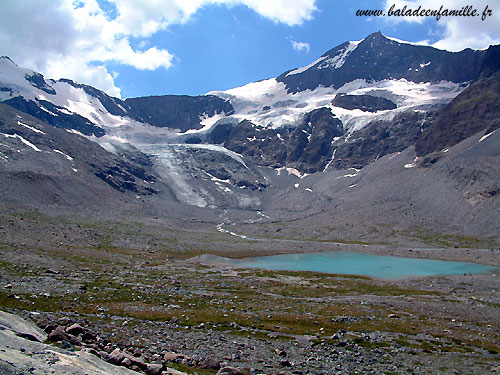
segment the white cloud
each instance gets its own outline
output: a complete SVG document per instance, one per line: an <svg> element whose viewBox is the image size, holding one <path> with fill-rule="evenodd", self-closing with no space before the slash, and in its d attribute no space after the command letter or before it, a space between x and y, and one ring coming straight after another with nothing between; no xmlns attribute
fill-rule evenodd
<svg viewBox="0 0 500 375"><path fill-rule="evenodd" d="M291 44L294 50L295 50L299 52L305 51L303 52L309 52L310 48L310 47L309 43L303 42L297 42L292 39L290 39Z"/></svg>
<svg viewBox="0 0 500 375"><path fill-rule="evenodd" d="M154 46L144 49L149 43L148 38L174 24L187 23L200 8L210 5L222 5L229 6L244 5L272 21L290 25L297 25L311 19L313 12L317 10L314 0L144 0L107 0L108 5L114 6L115 10L112 15L106 12L97 0L1 0L0 5L0 53L10 56L18 65L39 71L51 78L68 78L100 88L110 94L119 96L121 90L115 85L114 75L110 73L106 65L111 62L128 65L143 70L167 69L172 65L173 55L166 50ZM134 48L129 41L134 37L144 38L138 42L139 48Z"/></svg>
<svg viewBox="0 0 500 375"><path fill-rule="evenodd" d="M385 0L385 7L386 11L395 4L394 9L401 9L405 6L409 9L416 10L419 6L423 9L439 10L442 4L443 9L456 10L461 10L463 7L470 6L477 10L478 16L473 17L461 16L442 17L438 20L432 17L386 17L391 22L399 22L422 23L430 19L425 25L431 25L429 35L439 39L431 45L437 48L454 51L458 51L467 48L483 49L492 44L500 44L500 9L495 2L487 0L476 0L472 2L469 0L442 0L439 2L432 0ZM493 12L482 21L482 15L487 6Z"/></svg>
<svg viewBox="0 0 500 375"><path fill-rule="evenodd" d="M247 6L263 16L277 22L283 23L289 25L298 25L313 18L313 12L317 10L315 4L315 0L241 0L241 3ZM234 4L239 2L238 0L228 1Z"/></svg>

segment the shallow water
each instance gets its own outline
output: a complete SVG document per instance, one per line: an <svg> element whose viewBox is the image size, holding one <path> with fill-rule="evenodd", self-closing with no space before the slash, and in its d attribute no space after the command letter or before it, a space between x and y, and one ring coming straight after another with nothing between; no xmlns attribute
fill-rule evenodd
<svg viewBox="0 0 500 375"><path fill-rule="evenodd" d="M318 253L286 254L242 259L234 263L245 268L255 268L273 270L283 270L310 271L337 274L349 274L370 276L378 278L391 279L403 278L413 276L429 276L466 274L483 274L495 270L496 267L473 263L436 260L373 255L349 252L334 252L330 253Z"/></svg>

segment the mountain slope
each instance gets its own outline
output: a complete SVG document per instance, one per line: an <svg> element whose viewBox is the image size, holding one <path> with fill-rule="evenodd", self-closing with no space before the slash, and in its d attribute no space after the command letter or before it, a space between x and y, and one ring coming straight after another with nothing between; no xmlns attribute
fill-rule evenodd
<svg viewBox="0 0 500 375"><path fill-rule="evenodd" d="M73 129L85 135L100 137L106 134L114 136L117 128L158 127L167 127L171 129L170 133L184 132L190 129L200 129L204 119L219 114L231 114L233 110L231 104L217 97L209 96L201 96L197 97L168 95L164 96L137 98L123 100L111 97L103 92L90 86L77 83L68 79L52 80L46 80L41 74L19 67L7 57L0 57L0 101L22 111L30 114L51 125L65 129Z"/></svg>
<svg viewBox="0 0 500 375"><path fill-rule="evenodd" d="M331 50L308 66L284 73L277 78L253 83L223 92L211 92L232 103L235 113L220 120L213 127L214 134L199 132L200 139L223 141L226 147L246 155L257 165L295 168L304 173L313 173L327 169L360 168L389 153L398 152L413 144L430 124L440 107L446 105L465 89L467 85L477 77L486 51L464 50L458 54L399 41L386 37L380 33L373 33L360 42L346 42ZM329 114L329 122L342 131L332 136L322 137L324 142L320 146L317 140L309 144L312 138L310 130L326 119L313 116L316 110ZM298 162L298 154L303 154L307 148L309 156ZM224 137L215 136L224 129Z"/></svg>
<svg viewBox="0 0 500 375"><path fill-rule="evenodd" d="M486 52L468 50L456 54L396 41L376 32L358 43L346 43L328 52L321 60L278 77L199 97L165 96L122 100L110 97L96 89L67 80L47 80L41 75L18 67L8 59L0 59L0 98L12 106L17 106L53 125L40 122L5 105L0 141L3 199L19 202L54 202L63 205L97 206L99 201L127 202L148 212L176 217L215 217L220 231L223 224L241 220L246 222L304 220L306 231L315 226L305 218L318 218L318 228L329 221L339 228L339 236L369 234L372 227L376 236L388 235L383 228L405 231L441 226L452 233L469 232L490 235L499 229L487 221L498 222L498 184L498 139L495 130L498 66L495 47ZM439 124L454 122L450 109L470 103L478 103L465 111L478 122L466 121L448 137L449 128ZM437 150L443 150L443 141L451 140L449 151L428 154L420 151L419 144L428 144L430 134L436 137ZM304 79L303 86L287 86L293 79ZM398 63L387 62L387 55Z"/></svg>
<svg viewBox="0 0 500 375"><path fill-rule="evenodd" d="M489 134L500 127L500 46L491 46L486 52L483 64L478 80L460 94L443 109L433 123L416 143L416 153L421 156L444 149L457 143L483 130Z"/></svg>
<svg viewBox="0 0 500 375"><path fill-rule="evenodd" d="M76 207L80 205L84 207L103 205L123 199L134 199L138 196L156 195L162 192L164 199L174 199L168 188L158 177L151 167L149 160L137 150L124 148L113 154L107 151L97 144L82 137L51 126L36 119L31 116L0 103L0 182L3 198L23 203L48 204L60 204Z"/></svg>
<svg viewBox="0 0 500 375"><path fill-rule="evenodd" d="M357 79L363 79L367 81L381 81L387 79L405 79L412 82L438 82L442 80L458 83L471 81L476 78L485 52L468 49L457 53L440 50L426 46L418 46L388 38L379 32L375 32L359 42L346 42L334 48L323 55L306 69L302 68L284 73L277 78L278 82L284 82L288 92L294 93L307 90L313 90L320 86L329 86L338 88Z"/></svg>
<svg viewBox="0 0 500 375"><path fill-rule="evenodd" d="M178 129L183 132L193 129L199 129L202 127L201 122L201 118L208 118L220 113L231 115L234 111L230 103L218 97L209 95L196 97L172 95L160 96L134 98L126 99L122 104L127 110L128 116L138 121L160 127L166 127L174 129Z"/></svg>

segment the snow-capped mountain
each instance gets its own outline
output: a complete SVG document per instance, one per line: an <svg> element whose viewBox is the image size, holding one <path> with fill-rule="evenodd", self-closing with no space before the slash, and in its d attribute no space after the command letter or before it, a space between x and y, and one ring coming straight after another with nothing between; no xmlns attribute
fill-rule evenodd
<svg viewBox="0 0 500 375"><path fill-rule="evenodd" d="M7 57L0 57L0 101L13 107L28 113L52 125L65 129L71 129L87 136L101 137L105 135L124 142L141 143L141 137L148 133L154 138L166 139L190 129L197 129L203 126L203 119L221 114L230 114L234 111L230 104L217 97L208 95L197 97L168 95L159 97L148 97L123 100L112 97L101 91L90 86L76 83L67 79L54 80L45 78L39 73L19 67Z"/></svg>
<svg viewBox="0 0 500 375"><path fill-rule="evenodd" d="M236 112L217 121L214 131L220 124L226 132L225 146L252 158L256 164L281 167L292 167L306 173L351 167L360 168L386 154L400 151L414 143L433 118L435 110L447 104L459 94L478 76L485 52L469 50L453 53L425 46L415 45L386 37L379 33L374 33L361 41L344 43L334 48L307 66L286 72L278 77L245 85L228 91L209 93L230 101ZM317 123L309 120L321 109L322 121L340 122L342 126L334 125L339 131L323 134L316 127ZM231 134L228 124L233 124L236 130ZM315 157L311 157L309 150L315 150ZM240 136L244 128L245 137ZM283 152L276 153L277 148Z"/></svg>
<svg viewBox="0 0 500 375"><path fill-rule="evenodd" d="M484 87L495 93L495 49L454 53L400 41L375 33L361 41L342 43L305 67L293 69L279 76L225 91L215 91L202 96L165 96L125 99L114 98L92 87L64 79L56 81L44 78L41 74L19 67L7 57L0 58L0 101L55 127L65 129L70 138L83 136L101 145L102 159L116 161L115 169L87 162L88 170L111 187L139 197L161 195L165 198L200 207L232 207L257 210L263 207L287 210L293 205L295 211L321 210L331 202L330 189L337 185L337 192L352 192L352 188L362 186L361 171L388 157L411 175L413 167L433 165L424 159L427 153L449 147L480 131L495 132L494 114L489 108L486 127L475 127L469 132L458 131L452 142L446 136L446 119L473 96L477 97ZM41 151L46 144L50 162L59 163L60 155L53 148L78 160L78 152L69 153L60 146L49 149L49 139L39 143L20 125L1 131L0 165L9 166L13 150ZM421 165L409 148L415 144L419 145ZM36 128L25 119L18 121ZM120 172L120 165L125 166L128 172ZM280 198L286 193L291 202ZM135 168L144 165L144 172Z"/></svg>
<svg viewBox="0 0 500 375"><path fill-rule="evenodd" d="M476 78L482 63L484 51L480 51L468 49L455 53L437 49L427 46L417 45L385 36L380 31L370 35L361 41L344 43L327 52L307 67L293 70L280 75L277 80L285 84L288 92L296 92L315 89L321 86L340 88L346 84L357 79L374 82L388 80L399 80L404 79L410 82L436 82L445 81L457 83L469 82Z"/></svg>

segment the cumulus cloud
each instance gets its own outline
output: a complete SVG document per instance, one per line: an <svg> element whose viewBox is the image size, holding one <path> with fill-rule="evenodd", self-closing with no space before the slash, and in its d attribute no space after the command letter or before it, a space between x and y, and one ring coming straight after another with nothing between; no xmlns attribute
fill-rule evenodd
<svg viewBox="0 0 500 375"><path fill-rule="evenodd" d="M51 78L68 78L95 86L114 96L120 96L120 90L115 84L113 75L105 65L109 62L120 63L144 70L151 70L171 67L173 57L168 51L154 47L144 50L138 50L131 47L125 25L110 19L95 0L82 1L75 5L72 1L35 0L9 1L0 3L0 42L2 53L11 57L18 65L39 71Z"/></svg>
<svg viewBox="0 0 500 375"><path fill-rule="evenodd" d="M269 18L275 22L278 22L293 26L301 24L305 21L313 19L313 12L317 10L315 4L315 0L275 0L271 1L267 0L241 0L241 3L265 17ZM238 3L238 0L229 0L228 3L233 4Z"/></svg>
<svg viewBox="0 0 500 375"><path fill-rule="evenodd" d="M291 44L293 49L299 52L309 52L310 48L310 47L309 43L305 42L296 42L295 40L291 39L290 40Z"/></svg>
<svg viewBox="0 0 500 375"><path fill-rule="evenodd" d="M437 48L455 51L459 51L469 47L477 49L483 49L492 44L500 44L500 8L496 6L496 3L485 0L476 0L472 2L469 0L443 0L439 2L432 0L385 0L385 5L386 11L394 5L394 9L401 9L405 6L409 9L416 9L420 6L424 9L438 10L442 5L443 9L456 10L460 10L464 7L472 5L477 11L479 15L474 17L459 16L447 17L442 17L438 20L432 17L386 17L391 22L399 22L422 23L431 20L425 25L430 24L429 35L438 40L431 44L431 45ZM491 15L489 15L483 20L482 15L487 7L492 10Z"/></svg>
<svg viewBox="0 0 500 375"><path fill-rule="evenodd" d="M115 74L108 69L107 63L115 63L127 65L142 70L168 69L172 64L173 56L169 51L153 46L147 49L148 38L174 24L182 24L188 22L196 12L205 6L212 5L236 6L243 5L274 22L286 24L291 26L300 24L311 19L316 8L313 0L143 0L139 3L135 0L50 0L5 0L0 2L0 53L10 56L18 65L39 71L51 78L70 78L76 81L93 85L115 96L120 96L120 89L114 84ZM143 38L138 48L134 48L130 40L134 38Z"/></svg>

